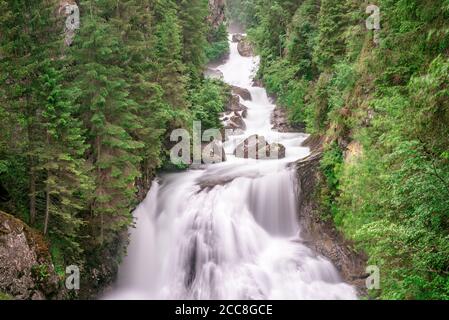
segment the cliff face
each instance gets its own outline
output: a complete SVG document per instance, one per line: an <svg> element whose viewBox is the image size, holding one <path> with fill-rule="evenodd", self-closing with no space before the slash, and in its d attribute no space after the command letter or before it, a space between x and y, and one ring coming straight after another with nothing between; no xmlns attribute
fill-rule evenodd
<svg viewBox="0 0 449 320"><path fill-rule="evenodd" d="M225 14L225 0L209 0L209 8L210 14L208 18L210 24L215 28L224 23L226 19Z"/></svg>
<svg viewBox="0 0 449 320"><path fill-rule="evenodd" d="M42 236L19 220L10 215L0 211L0 293L5 293L16 299L31 299L38 300L52 298L56 298L60 291L59 280L54 270L47 244Z"/></svg>
<svg viewBox="0 0 449 320"><path fill-rule="evenodd" d="M316 137L312 137L306 142L312 151L310 156L297 162L296 165L298 181L298 190L299 220L301 227L301 234L307 246L319 254L327 258L335 265L344 281L356 287L359 295L366 295L365 279L368 276L365 271L366 263L366 257L363 253L359 253L354 250L351 242L347 241L339 231L335 227L332 221L323 220L319 215L319 207L315 192L317 188L320 177L320 172L319 168L322 155L321 144L322 146L322 139Z"/></svg>

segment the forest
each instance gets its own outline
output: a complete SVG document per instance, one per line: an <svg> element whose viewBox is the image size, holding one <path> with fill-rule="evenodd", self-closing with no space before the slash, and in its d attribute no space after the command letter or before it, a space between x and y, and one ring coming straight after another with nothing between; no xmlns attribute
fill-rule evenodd
<svg viewBox="0 0 449 320"><path fill-rule="evenodd" d="M242 25L261 62L256 77L287 113L289 123L320 139L323 149L318 186L314 192L318 202L320 220L329 221L368 258L367 264L379 266L381 273L381 290L370 290L365 299L449 299L449 0L227 0L226 20L217 22L210 18L210 5L208 0L77 0L81 21L72 38L64 32L65 16L58 11L59 2L55 0L0 0L0 187L0 211L10 214L38 232L48 244L55 271L63 282L66 266L76 264L88 274L109 260L107 268L117 269L126 251L122 244L133 221L132 211L142 201L158 172L183 171L186 167L169 162L170 132L177 127L192 130L193 120L201 121L204 129L222 127L218 114L225 110L232 89L222 81L203 77L205 65L229 55L228 26L230 21ZM380 30L366 30L367 4L376 5L380 11ZM65 298L78 298L68 292Z"/></svg>
<svg viewBox="0 0 449 320"><path fill-rule="evenodd" d="M208 2L203 0L186 0L80 1L81 23L70 46L64 46L64 16L55 15L59 4L50 0L25 0L15 1L1 0L0 5L0 119L2 130L0 137L0 210L11 213L42 233L51 242L51 255L57 271L64 276L65 266L75 262L83 268L89 268L105 255L112 255L112 259L120 259L122 249L116 247L117 239L122 237L132 222L131 210L138 204L138 191L148 189L157 169L173 166L168 160L169 134L171 128L183 127L189 129L194 119L204 120L203 125L213 126L217 114L223 107L227 89L220 82L204 79L202 72L206 62L221 56L228 51L227 32L223 25L208 23Z"/></svg>

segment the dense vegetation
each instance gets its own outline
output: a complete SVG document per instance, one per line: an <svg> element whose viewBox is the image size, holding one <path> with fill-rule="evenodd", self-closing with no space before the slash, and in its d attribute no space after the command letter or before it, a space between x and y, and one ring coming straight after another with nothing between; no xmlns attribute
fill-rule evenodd
<svg viewBox="0 0 449 320"><path fill-rule="evenodd" d="M262 60L260 76L271 93L276 93L280 104L288 110L292 123L306 123L308 132L323 136L325 140L325 150L321 166L323 178L317 191L322 206L320 213L324 219L331 218L345 235L353 239L358 247L369 255L369 264L379 266L381 273L381 290L370 292L376 297L390 299L449 299L449 21L449 2L438 0L380 0L370 2L380 7L381 27L378 46L373 40L373 31L367 30L365 22L369 15L364 13L368 2L353 0L232 0L231 17L245 24Z"/></svg>
<svg viewBox="0 0 449 320"><path fill-rule="evenodd" d="M207 17L209 13L207 0L157 0L101 1L79 0L81 25L70 47L65 46L63 33L64 17L56 15L58 3L47 0L0 0L0 123L2 130L0 137L0 208L15 215L44 233L50 241L53 258L58 270L64 272L63 267L73 263L86 268L94 266L106 251L117 260L117 240L132 222L131 211L137 203L137 191L148 188L156 170L167 163L170 128L190 128L193 120L204 120L209 125L215 125L218 112L223 109L226 91L220 82L203 79L203 66L210 59L217 58L228 50L224 26L210 26Z"/></svg>

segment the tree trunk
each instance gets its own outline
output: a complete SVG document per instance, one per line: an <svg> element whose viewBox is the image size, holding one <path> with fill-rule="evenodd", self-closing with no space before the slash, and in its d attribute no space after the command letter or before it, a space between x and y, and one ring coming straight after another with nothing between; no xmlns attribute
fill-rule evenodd
<svg viewBox="0 0 449 320"><path fill-rule="evenodd" d="M36 179L33 160L31 158L30 163L30 193L29 197L30 203L29 201L30 207L30 225L34 225L36 220Z"/></svg>
<svg viewBox="0 0 449 320"><path fill-rule="evenodd" d="M46 190L46 207L45 212L44 231L44 235L47 235L48 230L48 226L50 213L50 200L51 202L50 195L50 179L51 173L49 169L47 169L47 173ZM50 143L50 138L48 132L46 134L46 139L47 147Z"/></svg>
<svg viewBox="0 0 449 320"><path fill-rule="evenodd" d="M50 212L50 188L48 183L47 181L46 194L46 207L45 214L44 231L44 235L47 235L48 229L49 218Z"/></svg>
<svg viewBox="0 0 449 320"><path fill-rule="evenodd" d="M100 210L100 244L103 244L104 238L104 221L103 210ZM101 144L100 137L98 136L96 137L97 157L97 162L99 162L101 158ZM99 182L101 178L101 168L100 168L97 163L97 178Z"/></svg>

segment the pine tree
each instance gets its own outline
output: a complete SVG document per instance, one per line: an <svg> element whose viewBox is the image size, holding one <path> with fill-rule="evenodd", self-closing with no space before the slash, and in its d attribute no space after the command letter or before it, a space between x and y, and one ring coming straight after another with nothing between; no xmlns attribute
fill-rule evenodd
<svg viewBox="0 0 449 320"><path fill-rule="evenodd" d="M54 4L50 1L1 1L1 29L5 31L2 43L2 54L1 67L4 72L0 85L4 97L7 101L10 116L21 124L19 128L11 128L20 131L14 135L28 159L30 201L29 202L30 224L43 221L42 229L44 234L49 234L60 242L70 256L79 253L78 229L83 222L79 215L86 205L85 197L90 187L86 165L83 159L86 148L80 122L76 120L77 111L69 102L69 92L65 92L64 87L67 77L66 60L61 57L63 42L60 30L63 24L54 13Z"/></svg>
<svg viewBox="0 0 449 320"><path fill-rule="evenodd" d="M128 226L131 221L131 210L135 201L135 180L139 175L139 163L142 159L137 155L137 151L145 146L131 134L141 127L136 115L139 106L130 96L130 86L122 63L127 60L127 53L121 40L121 30L117 28L114 19L118 18L120 11L116 1L85 1L82 8L86 13L79 35L74 44L72 54L78 64L73 68L76 75L74 83L75 88L74 98L82 113L84 124L88 130L88 140L92 148L89 160L93 164L94 170L95 186L94 199L90 207L94 217L91 223L97 243L103 244L112 240L116 233Z"/></svg>
<svg viewBox="0 0 449 320"><path fill-rule="evenodd" d="M312 60L318 26L317 16L319 9L319 4L317 0L305 0L300 6L293 17L289 30L287 44L287 60L293 65L297 66L299 70L298 75L305 78L309 81L313 79L316 72L316 67Z"/></svg>
<svg viewBox="0 0 449 320"><path fill-rule="evenodd" d="M125 64L125 74L130 84L129 91L138 106L137 113L140 126L132 135L144 143L144 147L138 151L142 159L140 167L141 176L138 178L137 185L148 188L157 168L161 165L162 139L166 124L170 117L167 113L168 105L163 100L163 89L157 82L157 56L154 50L157 39L154 34L155 28L154 12L152 7L153 1L149 0L133 0L122 4L121 24L122 36L127 52L128 60ZM141 198L145 195L141 193Z"/></svg>
<svg viewBox="0 0 449 320"><path fill-rule="evenodd" d="M186 89L187 81L186 70L185 66L182 62L182 32L177 14L178 8L176 4L170 0L157 1L155 5L155 15L156 23L155 34L157 38L155 46L157 61L156 71L157 73L157 80L164 92L164 100L171 105L173 111L186 109L187 105L187 93ZM176 118L175 113L172 118Z"/></svg>
<svg viewBox="0 0 449 320"><path fill-rule="evenodd" d="M178 0L180 25L182 29L183 61L188 67L190 75L194 80L198 80L202 73L202 69L206 60L205 50L207 43L207 39L206 35L207 31L207 25L205 22L208 15L208 0Z"/></svg>
<svg viewBox="0 0 449 320"><path fill-rule="evenodd" d="M80 253L78 238L79 230L84 222L79 216L80 212L86 209L87 200L92 189L92 182L88 174L88 169L84 158L84 154L87 148L80 122L77 118L77 111L69 102L70 91L62 87L65 69L59 70L54 67L56 63L54 61L52 65L47 65L40 77L42 88L42 100L47 101L42 111L41 123L45 133L45 142L42 146L41 163L39 167L45 174L45 215L43 233L49 233L61 242L60 246L67 254L74 255Z"/></svg>
<svg viewBox="0 0 449 320"><path fill-rule="evenodd" d="M314 52L314 58L321 71L328 69L340 58L345 54L345 44L343 36L343 32L346 25L345 20L346 9L344 1L334 0L322 0L319 15L319 30L317 42Z"/></svg>

